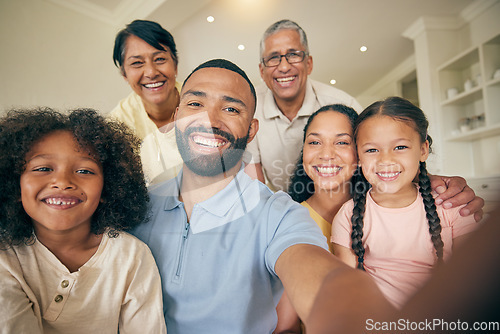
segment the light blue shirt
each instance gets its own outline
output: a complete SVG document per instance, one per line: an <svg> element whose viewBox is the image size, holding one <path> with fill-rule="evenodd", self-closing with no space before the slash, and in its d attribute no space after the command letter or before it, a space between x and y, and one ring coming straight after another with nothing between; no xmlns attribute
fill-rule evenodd
<svg viewBox="0 0 500 334"><path fill-rule="evenodd" d="M151 221L138 227L133 234L150 246L158 266L162 280L165 316L168 334L273 333L277 320L275 309L284 289L274 270L277 259L286 248L296 244L313 244L328 250L326 240L316 223L312 220L307 209L295 202L284 192L274 193L259 181L253 180L241 170L224 189L212 197L194 206L189 224L183 203L178 200L182 170L177 177L150 190L153 215Z"/></svg>

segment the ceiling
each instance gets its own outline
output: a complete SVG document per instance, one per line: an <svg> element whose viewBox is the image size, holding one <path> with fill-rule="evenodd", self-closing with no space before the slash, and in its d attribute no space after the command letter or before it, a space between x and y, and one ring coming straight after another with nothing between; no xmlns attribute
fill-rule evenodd
<svg viewBox="0 0 500 334"><path fill-rule="evenodd" d="M179 50L179 76L181 80L195 67L207 59L216 58L225 58L233 61L245 70L255 84L261 83L258 70L260 37L268 26L278 20L286 18L293 20L303 27L308 36L310 52L313 57L314 67L311 78L327 83L334 78L337 82L335 86L355 96L366 90L392 69L413 54L413 42L401 35L420 17L459 17L464 9L472 4L487 0L259 0L47 0L71 8L120 28L135 18L145 18L156 21L173 34ZM210 14L216 20L209 24L206 19ZM363 53L358 49L363 45L369 49ZM244 51L237 49L240 44L246 46Z"/></svg>

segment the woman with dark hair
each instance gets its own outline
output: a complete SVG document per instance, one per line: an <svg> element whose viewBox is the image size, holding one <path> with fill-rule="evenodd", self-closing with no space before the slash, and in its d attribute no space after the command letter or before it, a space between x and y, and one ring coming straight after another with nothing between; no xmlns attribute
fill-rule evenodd
<svg viewBox="0 0 500 334"><path fill-rule="evenodd" d="M176 46L173 36L158 23L144 20L135 20L129 24L116 35L113 56L114 64L120 68L121 74L133 90L129 96L124 99L111 111L110 116L123 122L133 129L138 137L143 141L141 148L141 157L147 183L152 184L174 177L182 165L182 161L175 142L175 132L173 128L173 117L179 102L180 84L176 82L178 59Z"/></svg>
<svg viewBox="0 0 500 334"><path fill-rule="evenodd" d="M357 167L357 158L353 135L354 123L358 115L355 110L350 107L338 104L324 106L311 115L304 129L303 149L292 177L288 192L293 199L308 208L312 217L318 224L329 241L331 229L331 223L338 210L345 202L351 198L351 179Z"/></svg>
<svg viewBox="0 0 500 334"><path fill-rule="evenodd" d="M323 106L311 115L304 128L303 149L292 176L288 192L293 199L308 208L310 215L319 226L327 238L331 251L333 250L330 242L331 226L334 217L342 205L351 198L351 180L357 166L357 157L353 134L354 123L358 115L355 110L350 107L340 104ZM300 321L285 292L277 307L278 323L275 333L302 333Z"/></svg>

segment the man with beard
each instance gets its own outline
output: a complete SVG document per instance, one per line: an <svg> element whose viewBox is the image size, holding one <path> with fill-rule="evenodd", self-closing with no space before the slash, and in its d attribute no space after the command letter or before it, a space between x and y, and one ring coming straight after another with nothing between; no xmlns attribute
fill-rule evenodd
<svg viewBox="0 0 500 334"><path fill-rule="evenodd" d="M178 148L184 161L183 169L175 179L156 186L151 190L153 221L137 228L133 233L149 245L158 265L162 279L165 317L169 334L184 333L271 333L278 322L275 309L285 286L292 303L307 326L309 312L318 293L329 293L340 300L338 310L332 309L332 316L339 317L339 332L346 333L351 324L364 322L368 315L372 318L390 307L369 277L344 265L328 252L326 240L306 209L281 192L276 193L244 173L241 159L247 143L253 139L258 129L258 121L253 118L256 100L254 88L245 73L230 61L218 59L206 62L195 69L184 82L176 115L176 132ZM319 290L323 281L335 284L328 290ZM357 311L347 320L344 309Z"/></svg>

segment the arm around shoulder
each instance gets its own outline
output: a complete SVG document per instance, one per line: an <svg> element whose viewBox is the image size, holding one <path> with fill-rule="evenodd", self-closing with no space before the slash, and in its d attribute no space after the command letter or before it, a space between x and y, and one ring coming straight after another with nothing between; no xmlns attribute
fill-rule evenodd
<svg viewBox="0 0 500 334"><path fill-rule="evenodd" d="M462 205L466 205L460 210L460 214L464 217L473 214L476 221L480 221L482 219L483 213L484 200L480 197L476 196L474 191L468 186L466 181L464 178L456 176L452 177L439 176L435 175L429 175L432 189L439 194L435 200L438 205L442 203L444 208L456 207Z"/></svg>

